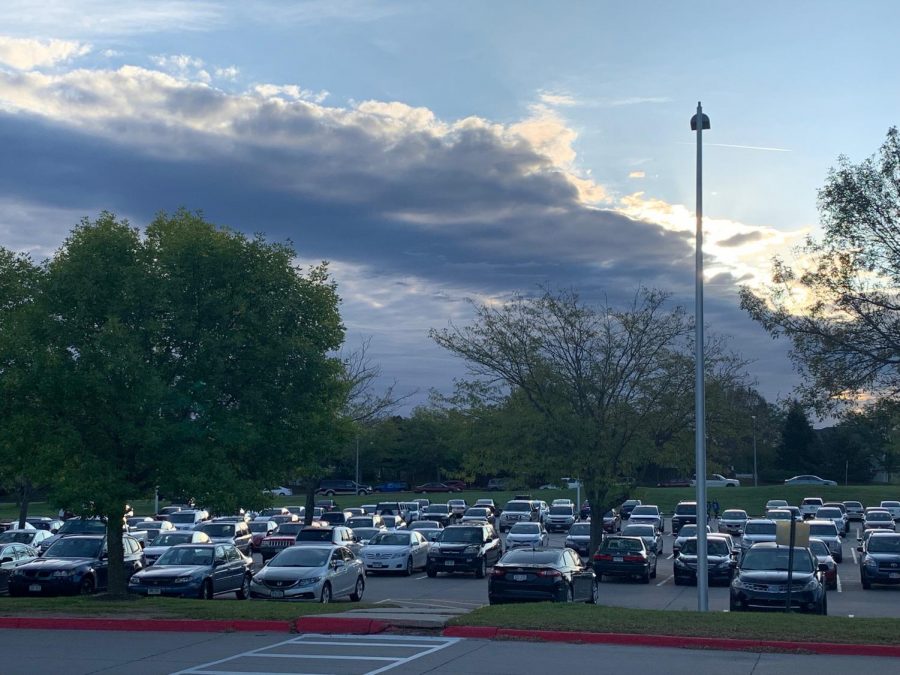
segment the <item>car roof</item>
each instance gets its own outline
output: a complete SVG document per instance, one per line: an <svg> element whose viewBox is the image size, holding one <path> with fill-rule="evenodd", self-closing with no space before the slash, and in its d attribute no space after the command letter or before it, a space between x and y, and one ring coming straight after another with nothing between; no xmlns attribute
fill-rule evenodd
<svg viewBox="0 0 900 675"><path fill-rule="evenodd" d="M747 524L764 523L775 523L775 521L771 519L765 518L752 518L747 520Z"/></svg>

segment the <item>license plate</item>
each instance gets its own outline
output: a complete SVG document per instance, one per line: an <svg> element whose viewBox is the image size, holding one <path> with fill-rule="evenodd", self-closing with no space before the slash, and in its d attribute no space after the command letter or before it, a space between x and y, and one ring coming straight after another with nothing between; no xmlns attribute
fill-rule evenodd
<svg viewBox="0 0 900 675"><path fill-rule="evenodd" d="M39 584L33 584L29 585L29 591L32 592L39 592L42 590L42 586Z"/></svg>
<svg viewBox="0 0 900 675"><path fill-rule="evenodd" d="M513 580L519 582L526 581L527 579L527 575L523 574L517 574L513 575Z"/></svg>
<svg viewBox="0 0 900 675"><path fill-rule="evenodd" d="M445 566L453 566L455 565L455 561L452 560L448 560L444 562Z"/></svg>
<svg viewBox="0 0 900 675"><path fill-rule="evenodd" d="M623 562L623 557L614 557L613 560L615 562Z"/></svg>
<svg viewBox="0 0 900 675"><path fill-rule="evenodd" d="M148 588L147 593L149 595L161 595L161 589L157 588Z"/></svg>
<svg viewBox="0 0 900 675"><path fill-rule="evenodd" d="M270 594L272 598L283 598L284 596L284 592L280 590L272 590L271 589Z"/></svg>
<svg viewBox="0 0 900 675"><path fill-rule="evenodd" d="M382 568L386 566L384 563L370 563L370 567L375 568Z"/></svg>
<svg viewBox="0 0 900 675"><path fill-rule="evenodd" d="M890 578L893 579L900 579L900 573L890 573Z"/></svg>

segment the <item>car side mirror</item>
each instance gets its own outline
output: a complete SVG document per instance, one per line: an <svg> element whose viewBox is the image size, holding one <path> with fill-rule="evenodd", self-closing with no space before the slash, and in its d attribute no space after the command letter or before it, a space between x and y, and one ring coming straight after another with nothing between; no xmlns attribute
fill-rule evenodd
<svg viewBox="0 0 900 675"><path fill-rule="evenodd" d="M818 571L821 572L827 572L828 570L828 565L825 563L819 563L818 566Z"/></svg>
<svg viewBox="0 0 900 675"><path fill-rule="evenodd" d="M859 553L863 553L863 547L861 546L857 546L856 549L857 552Z"/></svg>
<svg viewBox="0 0 900 675"><path fill-rule="evenodd" d="M340 560L336 560L332 562L332 567L336 570L343 568L345 565L344 561Z"/></svg>

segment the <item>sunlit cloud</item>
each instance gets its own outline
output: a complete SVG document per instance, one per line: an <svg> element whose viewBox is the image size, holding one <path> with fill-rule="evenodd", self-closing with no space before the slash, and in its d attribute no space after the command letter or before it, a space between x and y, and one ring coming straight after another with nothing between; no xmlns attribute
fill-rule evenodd
<svg viewBox="0 0 900 675"><path fill-rule="evenodd" d="M634 170L636 171L631 171L628 175L629 178L640 179L644 178L646 175L645 171L639 170Z"/></svg>
<svg viewBox="0 0 900 675"><path fill-rule="evenodd" d="M0 36L0 63L19 70L31 70L35 68L51 66L83 56L91 51L91 45L76 41L62 40L55 39L45 40Z"/></svg>

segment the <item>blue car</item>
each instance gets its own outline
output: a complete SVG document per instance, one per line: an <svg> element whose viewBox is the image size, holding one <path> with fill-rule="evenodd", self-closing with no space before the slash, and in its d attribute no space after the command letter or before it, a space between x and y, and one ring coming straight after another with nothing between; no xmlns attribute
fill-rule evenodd
<svg viewBox="0 0 900 675"><path fill-rule="evenodd" d="M236 593L239 600L249 598L252 559L242 554L233 544L219 543L204 544L182 544L170 547L157 561L154 565L132 576L129 582L129 591L141 595L210 599L222 593Z"/></svg>
<svg viewBox="0 0 900 675"><path fill-rule="evenodd" d="M398 482L386 482L375 486L375 492L408 492L410 488L407 482Z"/></svg>

